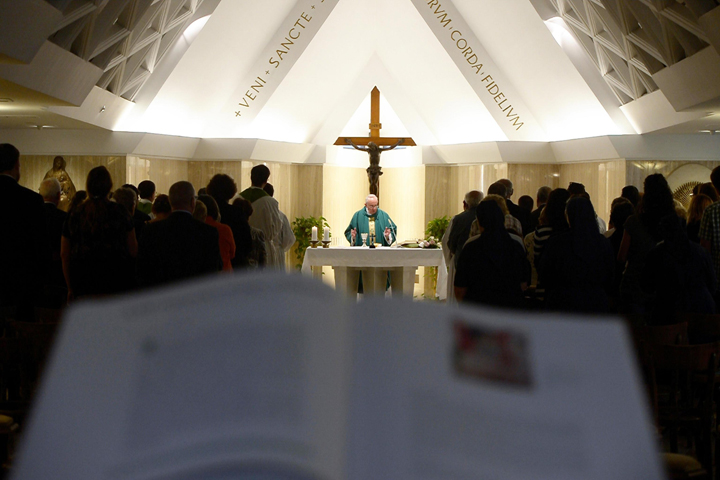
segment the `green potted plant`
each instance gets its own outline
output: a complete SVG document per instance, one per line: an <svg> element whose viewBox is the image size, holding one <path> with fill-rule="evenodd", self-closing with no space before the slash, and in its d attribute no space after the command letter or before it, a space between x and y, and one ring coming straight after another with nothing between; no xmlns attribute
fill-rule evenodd
<svg viewBox="0 0 720 480"><path fill-rule="evenodd" d="M318 239L322 238L323 227L329 227L329 225L324 217L317 217L309 216L307 217L297 217L292 223L293 232L296 238L296 242L295 246L296 250L296 259L298 263L294 267L301 270L306 250L310 245L313 225L318 228Z"/></svg>

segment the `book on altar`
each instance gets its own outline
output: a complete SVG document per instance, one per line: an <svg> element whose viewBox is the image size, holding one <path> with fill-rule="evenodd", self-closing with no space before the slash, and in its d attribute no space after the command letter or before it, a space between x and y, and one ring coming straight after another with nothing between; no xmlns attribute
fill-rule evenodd
<svg viewBox="0 0 720 480"><path fill-rule="evenodd" d="M628 335L621 321L476 308L451 308L441 304L391 299L349 300L320 282L297 275L259 274L220 277L107 301L94 301L72 307L65 318L17 458L13 479L125 480L258 479L296 480L441 479L663 479L649 412Z"/></svg>

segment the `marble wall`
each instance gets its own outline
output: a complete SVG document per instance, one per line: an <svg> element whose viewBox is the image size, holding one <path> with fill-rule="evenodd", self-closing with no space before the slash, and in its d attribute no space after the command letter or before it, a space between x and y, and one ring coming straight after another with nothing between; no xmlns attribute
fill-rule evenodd
<svg viewBox="0 0 720 480"><path fill-rule="evenodd" d="M86 182L87 175L92 168L102 165L108 168L113 180L114 188L119 187L127 182L126 156L63 156L67 163L66 170L77 190L84 190ZM37 156L21 155L20 160L20 169L21 173L20 184L34 191L38 191L39 186L47 172L52 168L54 155L41 155Z"/></svg>
<svg viewBox="0 0 720 480"><path fill-rule="evenodd" d="M189 176L189 162L182 160L162 159L127 156L127 182L137 186L141 181L149 179L155 183L157 194L167 194L171 185L176 182L181 181L188 180Z"/></svg>

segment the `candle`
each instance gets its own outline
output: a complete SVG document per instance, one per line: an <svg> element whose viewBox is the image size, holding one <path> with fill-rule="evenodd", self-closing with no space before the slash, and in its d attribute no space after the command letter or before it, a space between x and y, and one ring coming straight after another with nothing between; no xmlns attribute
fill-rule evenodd
<svg viewBox="0 0 720 480"><path fill-rule="evenodd" d="M312 228L311 241L317 241L318 239L318 230L316 226L313 226Z"/></svg>
<svg viewBox="0 0 720 480"><path fill-rule="evenodd" d="M323 241L329 241L330 239L330 235L329 227L325 226L324 228Z"/></svg>

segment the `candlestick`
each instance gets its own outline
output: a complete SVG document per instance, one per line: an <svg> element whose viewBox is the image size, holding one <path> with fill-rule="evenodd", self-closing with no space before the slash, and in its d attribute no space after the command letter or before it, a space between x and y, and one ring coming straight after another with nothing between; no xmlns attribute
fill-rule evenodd
<svg viewBox="0 0 720 480"><path fill-rule="evenodd" d="M324 228L323 241L329 241L330 239L330 234L329 227L325 226Z"/></svg>
<svg viewBox="0 0 720 480"><path fill-rule="evenodd" d="M311 237L311 241L313 241L317 242L318 240L318 230L316 226L313 226L312 229Z"/></svg>

